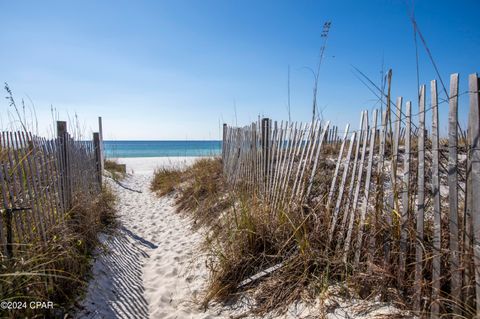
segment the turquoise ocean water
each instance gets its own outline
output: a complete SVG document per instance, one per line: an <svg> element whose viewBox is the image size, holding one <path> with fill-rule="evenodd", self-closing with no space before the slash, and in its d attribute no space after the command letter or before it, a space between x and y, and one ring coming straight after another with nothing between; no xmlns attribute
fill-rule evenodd
<svg viewBox="0 0 480 319"><path fill-rule="evenodd" d="M105 153L107 158L118 157L157 157L180 156L218 156L221 152L221 141L214 141L210 140L208 141L104 141Z"/></svg>

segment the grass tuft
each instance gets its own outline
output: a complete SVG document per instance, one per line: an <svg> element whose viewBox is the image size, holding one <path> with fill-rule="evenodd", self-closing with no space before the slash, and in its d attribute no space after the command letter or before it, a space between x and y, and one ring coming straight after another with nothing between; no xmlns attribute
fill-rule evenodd
<svg viewBox="0 0 480 319"><path fill-rule="evenodd" d="M217 158L204 158L198 160L192 165L184 169L174 168L164 168L156 170L151 185L151 190L155 192L160 196L171 194L177 190L176 203L179 210L191 213L195 220L196 226L206 225L217 219L219 214L231 205L231 200L226 194L225 184L222 175L222 167L221 160Z"/></svg>
<svg viewBox="0 0 480 319"><path fill-rule="evenodd" d="M154 171L154 177L151 183L150 188L152 191L156 192L158 196L164 196L170 194L175 190L177 185L179 185L182 179L183 171L179 169L173 168L161 168Z"/></svg>
<svg viewBox="0 0 480 319"><path fill-rule="evenodd" d="M125 164L119 164L116 160L108 159L104 161L104 169L109 172L111 173L113 179L118 180L120 180L124 178L126 174L126 168Z"/></svg>

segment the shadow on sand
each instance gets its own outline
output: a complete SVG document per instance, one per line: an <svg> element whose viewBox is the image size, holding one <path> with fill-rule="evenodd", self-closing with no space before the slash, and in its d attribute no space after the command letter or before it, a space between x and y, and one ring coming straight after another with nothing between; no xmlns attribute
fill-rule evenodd
<svg viewBox="0 0 480 319"><path fill-rule="evenodd" d="M149 257L148 252L158 246L140 237L122 225L114 235L102 235L101 239L105 248L105 252L99 252L93 266L93 278L89 284L86 298L82 303L79 311L75 314L75 318L148 318L148 303L144 296L144 290L142 275L142 270L145 258Z"/></svg>

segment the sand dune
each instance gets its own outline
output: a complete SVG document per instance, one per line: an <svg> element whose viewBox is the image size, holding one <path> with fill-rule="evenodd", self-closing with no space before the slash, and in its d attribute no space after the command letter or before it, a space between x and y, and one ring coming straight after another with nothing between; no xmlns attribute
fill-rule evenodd
<svg viewBox="0 0 480 319"><path fill-rule="evenodd" d="M154 168L163 165L186 165L193 162L194 158L151 158L149 159L120 159L120 162L126 163L129 171L134 171L122 183L135 191L128 190L114 183L110 183L119 197L118 214L121 225L115 234L101 235L104 249L98 251L93 268L93 277L89 284L87 293L75 318L185 318L198 319L231 318L241 314L246 309L245 302L228 306L212 305L205 311L200 307L199 298L203 288L207 281L207 268L199 246L202 238L201 231L193 232L191 228L191 220L175 211L173 198L169 197L158 198L148 189ZM357 309L364 309L365 303L352 302L339 302L335 310L328 314L326 318L369 318L374 315L391 313L394 309L383 303L369 303L373 312L358 313ZM319 313L319 303L308 305L301 303L291 305L283 318L315 318Z"/></svg>

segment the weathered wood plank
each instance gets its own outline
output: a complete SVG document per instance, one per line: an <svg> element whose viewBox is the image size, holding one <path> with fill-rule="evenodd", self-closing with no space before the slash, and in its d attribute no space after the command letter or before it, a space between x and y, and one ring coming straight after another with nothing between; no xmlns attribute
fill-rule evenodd
<svg viewBox="0 0 480 319"><path fill-rule="evenodd" d="M479 92L479 82L477 74L469 74L469 94L470 106L469 119L468 123L470 136L469 142L471 163L471 192L473 195L471 199L471 213L473 228L473 245L475 276L476 310L476 316L480 318L480 196L477 195L480 194L480 115Z"/></svg>
<svg viewBox="0 0 480 319"><path fill-rule="evenodd" d="M432 290L431 319L439 318L441 302L440 303L441 271L441 219L440 196L439 156L439 138L438 115L438 105L437 84L435 80L431 81L432 121L432 189L433 199L434 231L432 243L433 247L432 272Z"/></svg>
<svg viewBox="0 0 480 319"><path fill-rule="evenodd" d="M375 214L373 217L372 223L375 233L377 232L377 228L379 224L378 221L383 219L384 207L384 180L385 172L384 174L385 154L385 146L387 127L387 112L381 110L381 126L378 133L379 133L378 139L379 145L377 170L375 208ZM389 260L390 235L389 230L384 232L383 249L384 247L384 260ZM370 236L369 245L369 256L375 256L376 236Z"/></svg>
<svg viewBox="0 0 480 319"><path fill-rule="evenodd" d="M419 122L418 145L418 165L417 188L417 198L416 221L416 244L415 249L416 253L415 264L415 287L414 310L420 313L422 309L423 281L423 252L424 230L425 197L425 85L422 85L420 89L419 100Z"/></svg>
<svg viewBox="0 0 480 319"><path fill-rule="evenodd" d="M400 251L399 258L399 267L398 282L400 287L403 287L406 265L407 240L408 238L408 228L410 209L410 185L411 141L411 103L409 100L406 104L406 113L405 138L404 140L405 146L403 175L402 196L402 204L400 232L400 243L399 247Z"/></svg>
<svg viewBox="0 0 480 319"><path fill-rule="evenodd" d="M458 118L458 74L452 74L450 80L449 115L449 129L448 133L449 139L448 181L449 191L449 225L450 239L449 243L450 253L451 291L451 297L454 301L453 306L453 313L457 314L461 313L458 306L461 301L461 272L459 269L459 247L458 238L459 234L458 223L458 179L457 175L458 167L458 158L457 154L458 140L458 132L457 128Z"/></svg>

